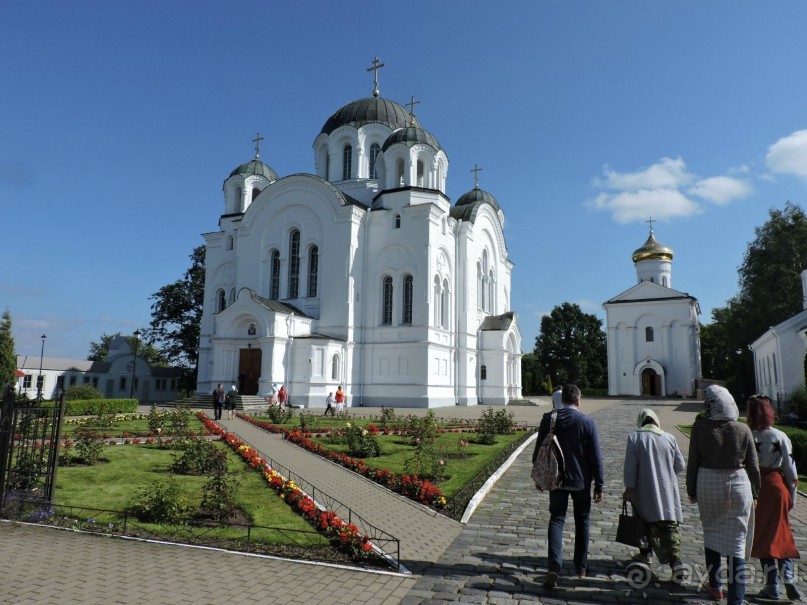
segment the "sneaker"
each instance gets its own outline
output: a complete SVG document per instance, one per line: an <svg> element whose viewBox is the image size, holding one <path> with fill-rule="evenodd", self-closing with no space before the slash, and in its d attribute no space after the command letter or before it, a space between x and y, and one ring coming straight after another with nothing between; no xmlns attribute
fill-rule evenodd
<svg viewBox="0 0 807 605"><path fill-rule="evenodd" d="M766 585L760 591L757 595L758 599L766 601L779 601L779 595L776 586Z"/></svg>
<svg viewBox="0 0 807 605"><path fill-rule="evenodd" d="M558 576L558 572L554 571L549 571L546 576L542 585L546 588L555 588L557 584Z"/></svg>
<svg viewBox="0 0 807 605"><path fill-rule="evenodd" d="M724 594L721 589L712 588L707 581L701 588L701 591L709 594L711 599L716 602L722 601Z"/></svg>
<svg viewBox="0 0 807 605"><path fill-rule="evenodd" d="M579 579L585 579L588 575L588 573L587 568L581 568L577 570L577 575Z"/></svg>
<svg viewBox="0 0 807 605"><path fill-rule="evenodd" d="M792 601L800 601L802 597L801 593L800 593L795 584L791 583L786 583L785 585L786 593L787 597Z"/></svg>

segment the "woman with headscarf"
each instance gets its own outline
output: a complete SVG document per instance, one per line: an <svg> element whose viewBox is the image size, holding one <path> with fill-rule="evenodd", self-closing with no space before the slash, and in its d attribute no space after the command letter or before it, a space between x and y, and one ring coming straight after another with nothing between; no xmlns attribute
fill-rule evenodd
<svg viewBox="0 0 807 605"><path fill-rule="evenodd" d="M723 596L721 578L726 575L728 587L727 605L742 605L745 593L746 562L750 552L750 537L753 533L752 510L760 488L760 478L757 455L753 437L748 426L738 422L739 412L733 397L724 387L713 385L707 388L704 395L705 414L697 418L692 428L686 477L687 492L692 503L697 502L704 534L705 559L709 580L704 587L714 600L721 600ZM728 573L724 574L722 556L727 557Z"/></svg>
<svg viewBox="0 0 807 605"><path fill-rule="evenodd" d="M651 409L643 409L639 414L637 422L638 429L628 437L624 466L624 481L626 489L623 495L623 500L630 500L637 514L647 523L649 546L640 550L639 561L646 564L652 549L661 564L670 564L672 572L672 580L679 584L683 582L683 568L680 556L680 536L678 526L682 519L682 515L677 477L685 468L684 458L674 436L661 430L659 418Z"/></svg>
<svg viewBox="0 0 807 605"><path fill-rule="evenodd" d="M764 599L779 600L778 576L781 571L788 600L800 600L801 595L794 583L792 559L800 557L790 527L789 512L793 506L795 490L798 482L795 465L792 459L792 444L785 433L772 427L774 420L774 413L767 396L755 395L747 400L747 420L755 441L761 474L761 486L755 516L752 556L760 559L765 573L765 586L758 596Z"/></svg>

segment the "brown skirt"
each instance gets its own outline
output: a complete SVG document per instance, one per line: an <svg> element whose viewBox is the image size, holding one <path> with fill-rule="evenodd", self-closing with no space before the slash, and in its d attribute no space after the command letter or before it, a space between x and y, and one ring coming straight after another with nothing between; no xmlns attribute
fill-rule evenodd
<svg viewBox="0 0 807 605"><path fill-rule="evenodd" d="M751 556L761 559L799 558L799 553L795 544L791 529L789 518L789 511L791 507L791 497L780 470L761 468L761 487L758 497L758 502L755 514L755 526Z"/></svg>

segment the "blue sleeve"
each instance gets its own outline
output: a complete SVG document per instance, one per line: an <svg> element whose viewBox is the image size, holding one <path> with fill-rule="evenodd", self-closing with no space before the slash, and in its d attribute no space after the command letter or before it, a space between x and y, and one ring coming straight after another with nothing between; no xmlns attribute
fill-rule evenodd
<svg viewBox="0 0 807 605"><path fill-rule="evenodd" d="M590 429L591 433L589 446L587 454L594 484L594 492L604 492L604 468L600 450L598 432L594 422L590 419Z"/></svg>

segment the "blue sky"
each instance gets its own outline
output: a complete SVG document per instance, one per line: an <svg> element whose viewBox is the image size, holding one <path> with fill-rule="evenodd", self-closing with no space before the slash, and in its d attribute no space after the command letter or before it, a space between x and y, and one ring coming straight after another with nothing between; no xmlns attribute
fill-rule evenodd
<svg viewBox="0 0 807 605"><path fill-rule="evenodd" d="M45 356L83 358L102 333L129 333L150 323L150 295L182 276L203 232L215 230L223 207L221 184L235 166L252 158L255 132L263 133L261 158L281 175L313 171L312 143L328 116L345 103L371 95L373 74L366 71L375 55L388 65L379 74L381 96L403 103L416 96L418 120L439 139L449 158L448 194L454 200L473 187L471 168L481 166L480 187L495 195L506 214L505 235L513 263L512 306L520 315L524 351L532 350L542 315L563 302L573 302L604 319L601 303L635 284L631 253L645 241L651 214L657 239L675 251L672 286L700 299L703 323L737 291L737 268L756 228L788 200L804 205L807 192L807 88L803 39L807 2L768 3L733 0L662 2L633 1L413 2L220 2L0 1L0 203L3 213L0 307L11 311L18 354L40 355L41 334L47 334Z"/></svg>

